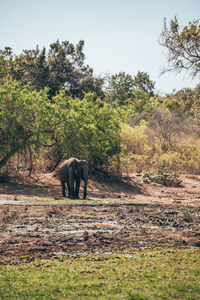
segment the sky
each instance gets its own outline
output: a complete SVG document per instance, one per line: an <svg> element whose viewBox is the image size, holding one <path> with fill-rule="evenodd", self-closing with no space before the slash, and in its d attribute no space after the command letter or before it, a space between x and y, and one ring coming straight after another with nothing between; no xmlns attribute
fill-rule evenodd
<svg viewBox="0 0 200 300"><path fill-rule="evenodd" d="M41 50L44 46L48 49L49 45L57 40L63 41L67 40L75 44L81 40L85 40L85 46L83 51L86 56L86 63L94 69L94 74L98 76L108 74L112 75L122 71L135 76L138 71L148 73L151 80L155 81L155 87L157 92L161 94L170 93L188 87L194 88L199 82L197 79L192 79L190 75L185 73L167 73L161 76L160 74L162 67L167 67L166 50L157 43L163 27L163 20L165 16L168 22L176 15L181 26L185 26L191 21L200 18L200 0L0 0L0 49L4 49L6 45L12 47L15 54L20 54L23 49L34 49L38 44Z"/></svg>

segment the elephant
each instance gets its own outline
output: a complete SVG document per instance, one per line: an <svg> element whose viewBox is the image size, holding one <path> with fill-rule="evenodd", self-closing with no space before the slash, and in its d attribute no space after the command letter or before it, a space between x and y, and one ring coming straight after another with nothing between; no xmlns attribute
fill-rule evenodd
<svg viewBox="0 0 200 300"><path fill-rule="evenodd" d="M66 198L65 187L65 183L67 183L68 189L68 197L72 199L79 199L79 193L80 183L81 179L84 180L84 184L83 199L86 199L87 192L88 172L88 162L85 160L80 160L76 158L72 157L62 162L58 169L58 173L57 173L61 183L62 189L62 196ZM76 180L76 187L74 191L74 183Z"/></svg>

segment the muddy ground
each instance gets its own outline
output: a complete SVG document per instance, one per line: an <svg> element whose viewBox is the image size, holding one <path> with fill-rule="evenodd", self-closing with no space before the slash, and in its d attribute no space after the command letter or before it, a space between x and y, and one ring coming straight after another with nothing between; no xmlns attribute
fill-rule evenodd
<svg viewBox="0 0 200 300"><path fill-rule="evenodd" d="M187 249L193 247L200 247L200 175L186 175L182 177L183 181L182 186L178 188L158 186L141 182L141 177L136 174L123 182L109 182L103 178L95 179L90 177L87 200L63 200L61 196L61 189L57 178L50 174L41 174L26 181L11 179L11 182L0 183L0 264L14 263L23 260L29 261L39 258L47 258L88 254L97 254L122 253L129 255L138 249L155 248L172 248Z"/></svg>

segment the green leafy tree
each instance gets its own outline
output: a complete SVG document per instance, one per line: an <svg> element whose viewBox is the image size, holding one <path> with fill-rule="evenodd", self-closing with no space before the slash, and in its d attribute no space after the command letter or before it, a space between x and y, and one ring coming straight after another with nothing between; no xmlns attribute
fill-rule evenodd
<svg viewBox="0 0 200 300"><path fill-rule="evenodd" d="M6 78L0 86L0 168L16 153L22 149L33 144L39 146L41 136L45 129L45 118L49 118L47 106L47 96L45 91L37 92L33 90L30 86L26 86L22 89L19 83L8 78Z"/></svg>
<svg viewBox="0 0 200 300"><path fill-rule="evenodd" d="M189 23L189 24L181 29L180 28L176 15L170 22L169 27L167 26L166 17L164 20L164 24L162 32L160 38L160 44L167 49L168 53L167 60L169 67L164 69L162 73L169 71L175 71L180 72L184 70L190 71L193 77L199 76L200 68L200 28L199 19Z"/></svg>
<svg viewBox="0 0 200 300"><path fill-rule="evenodd" d="M28 85L21 87L20 83L8 77L2 80L0 88L0 168L15 154L28 147L37 150L53 151L54 155L55 165L65 156L75 156L82 157L89 160L93 165L98 166L105 165L112 156L120 153L120 121L117 113L109 104L99 107L98 101L94 101L96 95L90 93L85 95L83 99L66 96L65 91L60 91L56 96L51 99L48 98L47 90L38 92Z"/></svg>
<svg viewBox="0 0 200 300"><path fill-rule="evenodd" d="M155 82L151 81L148 74L144 72L138 72L136 76L133 79L132 75L128 74L127 75L124 71L119 73L111 76L108 87L108 92L109 92L107 96L108 101L112 103L116 103L121 106L121 105L125 105L138 101L138 93L140 92L135 92L138 90L146 93L149 98L155 94L153 93Z"/></svg>
<svg viewBox="0 0 200 300"><path fill-rule="evenodd" d="M134 82L133 77L129 74L124 73L126 72L121 72L119 73L111 76L111 77L109 81L108 89L109 95L108 93L108 98L111 103L115 102L120 105L125 105L128 99L133 99L133 95L132 92L134 88Z"/></svg>
<svg viewBox="0 0 200 300"><path fill-rule="evenodd" d="M150 78L148 73L138 71L137 75L134 78L134 88L146 92L149 96L150 97L154 96L155 81L154 83Z"/></svg>
<svg viewBox="0 0 200 300"><path fill-rule="evenodd" d="M1 54L0 57L0 81L5 77L8 75L8 69L7 62Z"/></svg>
<svg viewBox="0 0 200 300"><path fill-rule="evenodd" d="M156 103L154 98L153 97L151 98L148 93L142 90L138 89L137 89L133 91L134 102L132 104L134 107L135 112L140 114L144 112L150 112L153 110L154 110Z"/></svg>
<svg viewBox="0 0 200 300"><path fill-rule="evenodd" d="M84 64L85 56L83 52L84 43L81 39L77 45L75 45L67 41L61 42L58 40L54 43L50 44L50 48L48 53L45 46L41 51L37 45L36 49L29 50L25 50L18 56L13 54L12 48L8 47L0 51L0 55L7 61L9 69L14 79L21 82L22 85L31 84L38 91L48 86L50 98L51 97L55 96L59 91L61 89L65 90L65 93L74 97L83 97L84 93L90 91L94 92L99 96L103 96L102 86L103 82L103 78L98 78L93 75L93 69Z"/></svg>
<svg viewBox="0 0 200 300"><path fill-rule="evenodd" d="M66 97L62 92L53 98L55 110L54 108L55 113L51 132L52 140L56 141L55 147L59 152L59 157L71 156L71 155L87 159L90 163L96 166L101 166L106 164L110 157L119 153L120 151L120 121L117 113L108 103L101 107L94 101L95 95L90 93L85 95L82 100L76 98Z"/></svg>

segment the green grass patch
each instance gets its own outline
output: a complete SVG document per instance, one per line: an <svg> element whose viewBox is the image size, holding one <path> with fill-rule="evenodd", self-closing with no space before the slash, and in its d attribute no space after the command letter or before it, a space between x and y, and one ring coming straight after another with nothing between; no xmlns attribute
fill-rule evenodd
<svg viewBox="0 0 200 300"><path fill-rule="evenodd" d="M106 204L126 204L133 203L133 200L131 199L110 199L112 198L95 199L89 198L91 199L82 200L84 199L74 199L76 200L68 199L34 199L30 200L30 202L55 204L65 204L72 205L77 204L86 204L91 205L95 204L96 205L101 204L99 205Z"/></svg>
<svg viewBox="0 0 200 300"><path fill-rule="evenodd" d="M135 252L135 257L126 257L122 255L114 256L85 256L73 258L66 258L61 257L55 260L42 260L29 263L16 265L0 266L0 299L130 299L200 299L200 281L199 250L194 249L186 251L155 251Z"/></svg>

